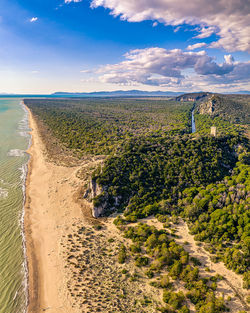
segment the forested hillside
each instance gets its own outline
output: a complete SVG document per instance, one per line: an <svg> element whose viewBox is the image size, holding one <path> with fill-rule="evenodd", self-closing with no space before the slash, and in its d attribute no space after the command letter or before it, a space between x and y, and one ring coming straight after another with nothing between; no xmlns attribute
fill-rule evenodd
<svg viewBox="0 0 250 313"><path fill-rule="evenodd" d="M208 114L212 117L217 117L221 118L230 123L239 124L245 124L250 125L250 95L230 95L212 94L205 98L205 100L199 102L197 106L197 111L202 114Z"/></svg>
<svg viewBox="0 0 250 313"><path fill-rule="evenodd" d="M237 143L239 139L235 137L219 138L202 138L195 141L187 135L164 138L157 138L147 137L131 140L119 150L119 154L108 158L101 172L97 172L93 178L99 186L103 186L103 193L96 197L95 204L96 205L106 202L106 207L103 208L104 214L110 208L115 207L121 210L125 210L126 220L133 221L137 218L143 218L155 213L161 212L168 213L179 211L178 200L181 196L181 192L188 187L195 187L205 186L213 182L221 180L234 166L237 159L234 153L234 147ZM163 210L158 203L160 200L164 200L165 207Z"/></svg>

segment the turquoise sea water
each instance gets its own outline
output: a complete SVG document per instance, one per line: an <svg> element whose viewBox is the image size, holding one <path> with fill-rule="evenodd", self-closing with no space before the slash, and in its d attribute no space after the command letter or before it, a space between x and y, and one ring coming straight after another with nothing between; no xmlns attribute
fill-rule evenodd
<svg viewBox="0 0 250 313"><path fill-rule="evenodd" d="M22 229L23 213L24 191L24 186L27 168L28 156L25 152L29 145L30 139L28 124L28 115L21 103L21 99L17 98L0 98L0 313L20 313L25 312L27 302L26 265L25 259L24 240Z"/></svg>

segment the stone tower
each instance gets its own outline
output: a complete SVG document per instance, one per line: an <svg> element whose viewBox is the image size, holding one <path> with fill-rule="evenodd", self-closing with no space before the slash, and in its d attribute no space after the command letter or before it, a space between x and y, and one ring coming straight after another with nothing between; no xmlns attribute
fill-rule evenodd
<svg viewBox="0 0 250 313"><path fill-rule="evenodd" d="M211 135L215 137L216 137L216 132L217 130L215 126L212 126L211 129Z"/></svg>

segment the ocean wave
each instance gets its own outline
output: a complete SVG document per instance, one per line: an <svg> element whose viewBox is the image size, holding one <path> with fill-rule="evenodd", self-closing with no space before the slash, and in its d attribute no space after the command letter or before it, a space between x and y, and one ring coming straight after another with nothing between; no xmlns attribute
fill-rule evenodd
<svg viewBox="0 0 250 313"><path fill-rule="evenodd" d="M25 293L25 306L23 310L23 313L27 313L28 303L28 268L27 259L26 240L24 228L25 209L26 195L26 182L28 171L28 164L29 160L24 164L23 164L21 168L19 168L21 171L21 175L20 177L22 182L23 202L23 207L21 212L19 222L20 220L20 225L22 240L23 252L24 256L23 267L23 272L24 276L23 285ZM22 101L21 103L20 103L25 113L23 120L21 121L19 125L19 129L23 127L24 132L27 136L24 137L29 137L28 148L30 147L31 143L31 136L28 132L30 131L29 126L29 118L27 110L24 105Z"/></svg>
<svg viewBox="0 0 250 313"><path fill-rule="evenodd" d="M0 187L0 198L7 198L8 196L8 190L5 189Z"/></svg>
<svg viewBox="0 0 250 313"><path fill-rule="evenodd" d="M19 149L11 149L8 153L7 155L13 157L20 157L24 156L24 151Z"/></svg>
<svg viewBox="0 0 250 313"><path fill-rule="evenodd" d="M28 148L30 147L31 143L31 139L30 132L31 130L29 126L29 114L22 100L20 103L20 104L24 112L24 116L22 120L20 121L18 125L19 135L23 137L29 138Z"/></svg>
<svg viewBox="0 0 250 313"><path fill-rule="evenodd" d="M18 126L19 129L27 129L29 120L28 113L23 103L22 102L20 103L22 108L24 111L24 115L22 119L22 120L19 121Z"/></svg>
<svg viewBox="0 0 250 313"><path fill-rule="evenodd" d="M22 111L19 105L18 115L10 115L10 122L12 126L10 134L10 139L7 143L3 142L3 151L5 155L1 155L0 166L0 206L3 219L1 227L4 232L4 244L1 248L0 255L4 254L3 272L6 273L6 281L0 281L1 296L0 312L6 312L19 313L27 313L28 301L28 274L25 237L24 232L24 218L25 184L27 172L27 162L30 158L25 152L30 143L29 125L28 120L28 115L24 107ZM13 240L13 244L8 245L9 240ZM20 234L22 237L22 244L20 241ZM19 101L14 103L17 107ZM1 130L4 125L0 125ZM18 122L15 120L18 116ZM19 115L21 110L21 117Z"/></svg>
<svg viewBox="0 0 250 313"><path fill-rule="evenodd" d="M28 131L20 131L18 132L20 136L25 137L29 137L29 135Z"/></svg>
<svg viewBox="0 0 250 313"><path fill-rule="evenodd" d="M25 313L27 312L28 302L28 271L27 256L26 243L26 239L24 229L25 208L26 194L26 182L28 171L28 160L25 164L23 164L21 168L18 168L22 171L21 172L20 178L22 182L23 202L23 206L22 211L20 215L19 222L20 220L20 226L22 239L23 251L24 255L23 268L23 272L24 276L23 285L25 292L25 301L26 299L25 307L23 312Z"/></svg>

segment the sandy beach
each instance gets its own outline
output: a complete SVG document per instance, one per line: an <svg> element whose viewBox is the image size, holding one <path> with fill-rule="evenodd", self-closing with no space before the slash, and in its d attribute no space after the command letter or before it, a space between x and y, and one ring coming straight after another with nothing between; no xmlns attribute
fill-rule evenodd
<svg viewBox="0 0 250 313"><path fill-rule="evenodd" d="M76 309L73 309L69 299L68 300L65 284L65 276L60 248L60 240L64 232L79 218L83 224L83 216L81 206L73 200L72 195L75 191L78 183L75 173L79 167L62 167L46 161L44 151L45 148L39 135L36 123L29 111L30 128L32 129L32 144L28 151L31 158L29 164L26 188L25 223L25 231L27 243L27 253L29 276L29 302L28 313L35 313L47 311L50 312L80 312Z"/></svg>

